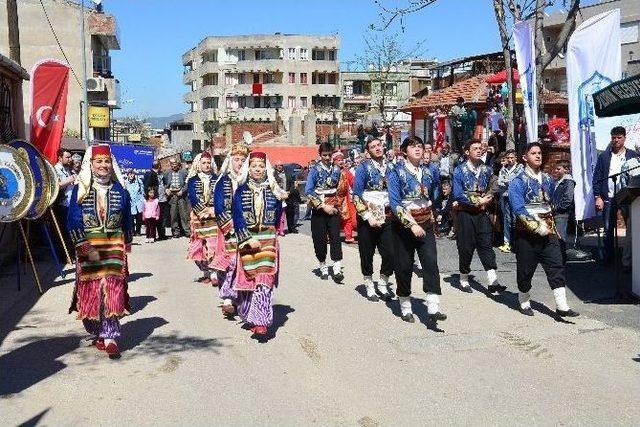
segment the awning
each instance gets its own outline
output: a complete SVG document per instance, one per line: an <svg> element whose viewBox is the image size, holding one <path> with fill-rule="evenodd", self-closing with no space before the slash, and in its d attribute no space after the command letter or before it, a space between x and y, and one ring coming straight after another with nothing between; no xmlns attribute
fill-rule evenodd
<svg viewBox="0 0 640 427"><path fill-rule="evenodd" d="M490 84L498 84L505 83L507 79L506 76L506 69L492 75L486 79L486 82ZM518 83L519 81L519 73L517 69L512 68L512 81Z"/></svg>
<svg viewBox="0 0 640 427"><path fill-rule="evenodd" d="M640 113L640 75L637 75L615 82L593 94L595 112L598 117L609 117Z"/></svg>

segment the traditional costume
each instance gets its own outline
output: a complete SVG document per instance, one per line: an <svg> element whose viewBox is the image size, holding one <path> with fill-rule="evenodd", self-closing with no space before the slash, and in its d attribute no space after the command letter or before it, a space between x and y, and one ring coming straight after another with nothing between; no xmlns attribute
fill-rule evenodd
<svg viewBox="0 0 640 427"><path fill-rule="evenodd" d="M456 240L459 258L460 284L462 289L466 292L472 292L469 282L468 275L471 270L471 263L474 251L477 250L482 265L487 273L488 281L488 292L503 292L507 288L499 284L496 271L497 267L495 253L493 249L493 232L491 220L484 206L478 206L478 201L487 194L492 194L495 181L491 168L482 163L475 166L470 160L457 166L453 174L453 197L457 204L455 208L457 212L456 221Z"/></svg>
<svg viewBox="0 0 640 427"><path fill-rule="evenodd" d="M123 184L121 173L108 145L96 145L89 148L85 154L80 173L71 195L67 225L77 253L76 278L72 302L69 312L78 311L77 318L82 320L86 330L96 337L95 344L99 349L104 349L112 357L117 357L119 352L115 339L121 335L119 318L127 314L129 309L129 299L127 291L128 274L126 252L133 239L133 222L131 212L129 195ZM100 177L92 173L91 161L100 158L111 159L112 173L110 177Z"/></svg>
<svg viewBox="0 0 640 427"><path fill-rule="evenodd" d="M327 235L330 248L330 256L333 263L332 269L334 282L340 283L344 279L341 262L343 257L340 234L341 224L341 217L340 213L343 203L345 186L343 182L341 168L334 164L326 165L322 162L317 162L309 171L305 188L305 192L312 210L311 223L311 231L315 254L320 264L320 273L323 280L328 280L328 268L326 264L327 248ZM322 204L334 207L337 212L331 215L327 213L321 208Z"/></svg>
<svg viewBox="0 0 640 427"><path fill-rule="evenodd" d="M191 232L187 258L193 260L204 275L197 281L204 284L217 284L217 277L212 275L215 271L212 266L217 246L217 237L218 231L214 212L213 191L217 177L214 172L202 172L200 162L206 158L212 160L211 154L206 151L195 157L187 179L187 194L191 204L191 216L190 220Z"/></svg>
<svg viewBox="0 0 640 427"><path fill-rule="evenodd" d="M510 182L508 191L509 200L516 218L515 233L515 247L517 275L517 282L519 293L520 310L523 314L532 315L529 292L532 286L531 281L538 264L542 265L549 284L553 291L556 304L556 313L562 317L574 317L579 314L569 308L566 298L566 283L560 245L554 221L551 203L554 187L554 181L549 175L540 171L536 172L528 166Z"/></svg>
<svg viewBox="0 0 640 427"><path fill-rule="evenodd" d="M382 298L386 300L390 298L390 293L388 287L388 280L394 270L394 236L392 230L392 215L389 203L386 176L392 165L383 157L380 162L372 159L367 159L356 168L353 190L353 198L358 217L357 227L358 237L358 244L361 267L367 298L374 302L378 300L373 280L373 259L376 247L382 259L378 289ZM369 222L371 218L380 225L373 228Z"/></svg>
<svg viewBox="0 0 640 427"><path fill-rule="evenodd" d="M234 316L237 297L237 292L234 288L233 282L235 277L235 272L237 256L237 240L233 222L233 196L238 186L238 176L232 165L232 158L239 155L246 159L250 150L247 144L239 143L233 145L221 168L219 177L214 187L214 205L218 230L218 247L213 266L219 273L219 296L222 301L222 309L224 314L228 316Z"/></svg>
<svg viewBox="0 0 640 427"><path fill-rule="evenodd" d="M444 320L447 316L439 311L439 297L441 293L439 269L437 262L437 251L433 226L434 222L431 199L439 182L426 165L415 166L408 160L396 165L388 172L387 181L390 207L396 219L392 225L395 239L394 254L394 267L402 319L408 322L414 322L410 299L413 268L416 252L421 263L423 272L423 289L426 294L426 300L429 317L433 320ZM417 238L410 229L415 225L420 226L426 233L423 238Z"/></svg>
<svg viewBox="0 0 640 427"><path fill-rule="evenodd" d="M287 196L275 182L272 169L264 152L252 152L242 168L237 188L233 198L232 217L238 245L238 255L234 288L237 292L238 313L245 322L251 325L252 332L257 335L264 335L273 321L272 297L273 289L278 285L279 251L277 239L277 229L282 213L282 198ZM254 162L264 162L267 171L261 180L250 177L249 167ZM258 241L257 247L251 247Z"/></svg>
<svg viewBox="0 0 640 427"><path fill-rule="evenodd" d="M353 231L357 223L357 219L356 210L351 195L355 177L351 170L340 163L344 163L344 154L340 151L338 151L332 155L332 162L342 168L342 176L341 181L344 186L343 194L344 193L343 203L340 210L341 220L341 228L345 238L345 243L354 243Z"/></svg>

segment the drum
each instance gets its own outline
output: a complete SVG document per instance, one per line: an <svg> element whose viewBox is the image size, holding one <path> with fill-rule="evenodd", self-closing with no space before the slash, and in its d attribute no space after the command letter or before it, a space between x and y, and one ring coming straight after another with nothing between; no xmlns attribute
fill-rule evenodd
<svg viewBox="0 0 640 427"><path fill-rule="evenodd" d="M49 178L48 182L50 187L50 200L49 207L51 207L56 201L59 195L59 190L58 179L57 174L53 165L45 158L43 158L46 166L47 174Z"/></svg>
<svg viewBox="0 0 640 427"><path fill-rule="evenodd" d="M8 144L16 149L21 156L27 161L33 174L35 189L34 200L25 218L31 220L37 219L44 214L51 204L51 189L49 173L46 166L44 157L40 153L37 148L25 141L19 140L13 140Z"/></svg>
<svg viewBox="0 0 640 427"><path fill-rule="evenodd" d="M29 166L29 162L14 148L8 145L0 145L0 222L12 222L17 221L26 216L34 202L35 194L35 183L32 171Z"/></svg>

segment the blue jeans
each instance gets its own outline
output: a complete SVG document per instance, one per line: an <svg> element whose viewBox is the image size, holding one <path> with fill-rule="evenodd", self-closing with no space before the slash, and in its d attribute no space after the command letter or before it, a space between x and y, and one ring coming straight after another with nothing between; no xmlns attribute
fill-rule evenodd
<svg viewBox="0 0 640 427"><path fill-rule="evenodd" d="M512 210L509 201L508 197L501 197L500 204L501 209L503 218L503 236L505 244L510 244L511 240L512 224Z"/></svg>

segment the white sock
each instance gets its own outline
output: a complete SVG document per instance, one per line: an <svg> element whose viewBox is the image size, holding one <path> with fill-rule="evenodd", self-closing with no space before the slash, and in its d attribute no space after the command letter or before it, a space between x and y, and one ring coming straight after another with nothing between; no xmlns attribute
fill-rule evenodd
<svg viewBox="0 0 640 427"><path fill-rule="evenodd" d="M494 268L486 271L489 284L490 285L496 284L494 283L497 282L497 274Z"/></svg>
<svg viewBox="0 0 640 427"><path fill-rule="evenodd" d="M224 299L222 305L225 306L231 306L232 304L232 303L231 299Z"/></svg>
<svg viewBox="0 0 640 427"><path fill-rule="evenodd" d="M320 265L320 271L322 275L324 275L328 274L328 267L325 262L321 262Z"/></svg>
<svg viewBox="0 0 640 427"><path fill-rule="evenodd" d="M367 297L370 297L376 294L374 284L371 277L369 276L364 278L364 283Z"/></svg>
<svg viewBox="0 0 640 427"><path fill-rule="evenodd" d="M557 309L563 311L567 311L570 309L569 308L566 297L566 289L565 287L561 287L553 290L555 300Z"/></svg>
<svg viewBox="0 0 640 427"><path fill-rule="evenodd" d="M332 269L334 274L339 273L341 273L342 269L341 265L341 261L335 261L333 264Z"/></svg>
<svg viewBox="0 0 640 427"><path fill-rule="evenodd" d="M400 304L401 312L403 316L408 314L412 314L412 310L410 297L398 297Z"/></svg>
<svg viewBox="0 0 640 427"><path fill-rule="evenodd" d="M419 258L416 258L415 263L416 267L421 270L422 268L421 263Z"/></svg>
<svg viewBox="0 0 640 427"><path fill-rule="evenodd" d="M111 339L105 338L104 341L105 346L106 346L112 343L114 344L116 343L115 339Z"/></svg>
<svg viewBox="0 0 640 427"><path fill-rule="evenodd" d="M519 292L519 296L518 297L520 304L521 309L531 308L530 301L530 295L528 292L526 293Z"/></svg>
<svg viewBox="0 0 640 427"><path fill-rule="evenodd" d="M468 276L468 274L462 274L461 272L460 277L460 284L462 288L466 288L470 287Z"/></svg>
<svg viewBox="0 0 640 427"><path fill-rule="evenodd" d="M389 293L388 282L389 278L387 276L381 275L380 274L380 279L378 283L378 288L382 294L387 294Z"/></svg>
<svg viewBox="0 0 640 427"><path fill-rule="evenodd" d="M437 294L431 293L427 293L426 296L427 310L428 314L434 314L438 312L439 306L439 297Z"/></svg>

